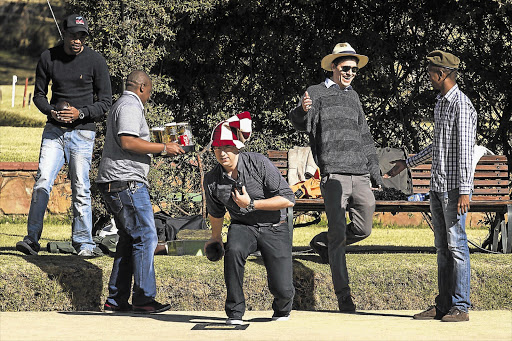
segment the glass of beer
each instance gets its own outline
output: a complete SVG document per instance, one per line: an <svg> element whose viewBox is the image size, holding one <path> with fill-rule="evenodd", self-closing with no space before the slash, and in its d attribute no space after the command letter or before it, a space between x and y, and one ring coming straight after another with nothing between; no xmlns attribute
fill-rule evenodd
<svg viewBox="0 0 512 341"><path fill-rule="evenodd" d="M150 129L153 137L153 140L158 143L165 143L168 141L164 141L164 133L165 131L163 127L154 127Z"/></svg>
<svg viewBox="0 0 512 341"><path fill-rule="evenodd" d="M182 148L187 152L194 150L194 143L191 128L188 122L180 122L182 123L177 123L178 143L183 146Z"/></svg>
<svg viewBox="0 0 512 341"><path fill-rule="evenodd" d="M177 142L178 138L177 131L177 124L174 122L170 123L165 124L165 134L168 140L167 142Z"/></svg>

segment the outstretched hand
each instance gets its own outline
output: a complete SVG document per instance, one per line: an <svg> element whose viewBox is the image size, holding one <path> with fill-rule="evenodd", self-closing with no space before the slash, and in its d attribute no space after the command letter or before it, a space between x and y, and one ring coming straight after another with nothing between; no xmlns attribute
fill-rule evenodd
<svg viewBox="0 0 512 341"><path fill-rule="evenodd" d="M393 177L397 175L405 169L407 168L407 166L405 160L393 160L395 161L391 161L391 163L395 164L394 167L385 174L382 177L387 179Z"/></svg>

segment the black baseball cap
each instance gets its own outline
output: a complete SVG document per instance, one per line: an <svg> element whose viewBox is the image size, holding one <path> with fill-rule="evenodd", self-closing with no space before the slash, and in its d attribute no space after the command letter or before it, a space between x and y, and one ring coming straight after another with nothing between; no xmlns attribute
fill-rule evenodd
<svg viewBox="0 0 512 341"><path fill-rule="evenodd" d="M88 29L88 24L86 19L82 15L76 14L71 14L64 20L63 25L64 30L69 32L71 33L84 32L88 34L89 34Z"/></svg>

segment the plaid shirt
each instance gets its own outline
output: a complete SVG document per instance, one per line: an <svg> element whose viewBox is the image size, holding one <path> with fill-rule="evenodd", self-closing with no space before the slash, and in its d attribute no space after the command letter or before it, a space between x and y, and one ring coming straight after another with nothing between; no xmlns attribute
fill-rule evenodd
<svg viewBox="0 0 512 341"><path fill-rule="evenodd" d="M455 84L445 96L438 95L434 113L434 136L433 143L416 155L407 159L406 163L408 167L414 167L432 158L430 190L437 192L445 192L459 187L459 194L470 194L473 187L473 180L472 161L476 135L477 119L477 113L471 102L463 92Z"/></svg>

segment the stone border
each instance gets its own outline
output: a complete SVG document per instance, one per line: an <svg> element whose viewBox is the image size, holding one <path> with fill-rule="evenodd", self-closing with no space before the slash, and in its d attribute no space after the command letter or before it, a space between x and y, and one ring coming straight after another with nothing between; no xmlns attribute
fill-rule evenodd
<svg viewBox="0 0 512 341"><path fill-rule="evenodd" d="M30 207L31 198L38 167L38 162L0 162L0 215L28 215ZM68 210L71 204L71 185L66 173L61 170L55 181L50 197L48 205L47 212L51 214L65 214Z"/></svg>

